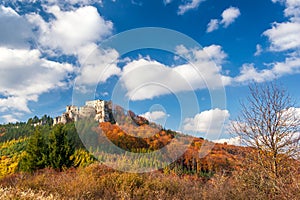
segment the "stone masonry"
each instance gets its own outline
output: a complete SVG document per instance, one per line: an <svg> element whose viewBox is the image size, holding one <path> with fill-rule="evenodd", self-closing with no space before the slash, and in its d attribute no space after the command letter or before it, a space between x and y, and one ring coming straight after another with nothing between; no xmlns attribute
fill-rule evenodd
<svg viewBox="0 0 300 200"><path fill-rule="evenodd" d="M104 122L109 120L108 106L108 102L103 100L95 100L91 101L86 101L84 106L80 107L79 107L72 105L66 106L66 112L65 112L60 116L54 118L54 120L53 125L58 124L60 123L65 124L69 122L75 121L75 122L82 118L93 117L96 121L100 122Z"/></svg>

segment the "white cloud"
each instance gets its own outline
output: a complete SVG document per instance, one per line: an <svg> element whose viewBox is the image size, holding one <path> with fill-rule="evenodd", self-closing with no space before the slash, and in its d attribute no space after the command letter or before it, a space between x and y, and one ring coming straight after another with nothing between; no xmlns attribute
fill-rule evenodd
<svg viewBox="0 0 300 200"><path fill-rule="evenodd" d="M37 101L37 96L35 95L31 96L15 96L4 98L0 98L0 112L15 111L20 111L30 113L30 109L28 107L28 101Z"/></svg>
<svg viewBox="0 0 300 200"><path fill-rule="evenodd" d="M124 87L127 91L127 96L132 100L139 100L150 99L162 95L186 91L191 91L206 88L215 88L222 87L229 84L231 80L230 77L221 75L221 67L220 65L227 56L222 50L220 46L214 45L203 48L203 50L193 49L188 49L183 46L178 46L176 50L178 54L190 60L194 64L185 64L173 67L170 67L156 61L148 60L143 58L127 63L124 67L120 79Z"/></svg>
<svg viewBox="0 0 300 200"><path fill-rule="evenodd" d="M297 0L272 0L273 3L275 3L279 2L285 4L286 8L284 11L285 16L287 17L291 17L295 20L299 20L300 16L300 2Z"/></svg>
<svg viewBox="0 0 300 200"><path fill-rule="evenodd" d="M31 111L27 104L30 102L37 102L40 95L42 94L58 88L65 88L69 87L69 75L74 74L74 67L70 64L51 61L43 57L41 51L36 49L32 49L36 44L34 34L31 30L33 27L24 16L20 16L16 11L9 7L0 6L0 25L1 29L0 36L0 77L0 111L2 113L2 119L8 122L15 121L20 118L20 113L30 113Z"/></svg>
<svg viewBox="0 0 300 200"><path fill-rule="evenodd" d="M55 55L58 51L58 55L64 54L75 55L81 68L76 80L77 86L83 90L88 89L84 86L90 85L94 85L100 82L105 82L110 76L119 74L120 70L114 62L111 66L112 61L116 61L119 55L114 49L102 50L95 44L112 34L113 23L111 21L107 21L100 16L96 8L92 6L85 6L77 8L73 8L68 11L63 11L57 6L44 6L47 11L56 17L47 22L38 14L31 14L27 15L27 19L38 28L39 42L43 49ZM75 0L68 3L77 4L75 3L85 4L91 1Z"/></svg>
<svg viewBox="0 0 300 200"><path fill-rule="evenodd" d="M219 27L219 20L215 19L211 19L207 26L207 31L205 32L211 32L218 29Z"/></svg>
<svg viewBox="0 0 300 200"><path fill-rule="evenodd" d="M273 71L276 73L281 75L288 74L300 73L300 57L295 57L297 56L293 57L286 58L284 62L279 62L273 63Z"/></svg>
<svg viewBox="0 0 300 200"><path fill-rule="evenodd" d="M221 15L222 17L221 24L223 24L225 28L227 27L235 21L240 15L241 14L239 9L235 7L231 7L223 11L222 15Z"/></svg>
<svg viewBox="0 0 300 200"><path fill-rule="evenodd" d="M285 16L289 18L288 21L282 22L281 23L275 22L273 23L271 28L263 32L263 35L267 36L270 42L270 51L280 52L289 51L284 61L278 62L274 62L267 65L272 68L259 71L253 67L255 66L242 67L241 75L234 79L238 81L249 80L253 80L259 82L270 80L280 77L287 74L294 74L300 72L300 63L299 65L300 57L300 39L299 35L300 29L300 1L296 0L272 0L274 3L279 2L285 5L285 8L284 12ZM259 55L261 52L261 46L257 46L257 50L255 55Z"/></svg>
<svg viewBox="0 0 300 200"><path fill-rule="evenodd" d="M0 26L2 31L0 33L0 74L2 78L0 80L0 112L6 112L10 114L6 116L4 120L9 120L13 121L18 118L14 113L18 112L27 113L32 112L28 106L28 102L37 102L40 95L55 89L61 89L69 87L72 81L72 76L78 72L78 69L67 63L61 63L48 60L44 55L59 56L67 54L76 56L76 62L82 67L78 77L79 82L83 84L90 84L100 81L105 81L112 75L119 74L121 70L114 64L106 68L112 61L116 61L119 55L115 50L98 50L96 43L111 35L113 27L112 22L108 21L101 17L96 8L91 6L83 6L88 4L93 1L87 0L70 0L64 3L54 0L43 3L43 10L54 15L46 21L42 16L36 13L32 13L21 16L11 8L2 6L0 8ZM31 49L37 46L41 50ZM79 5L79 8L73 7L73 5ZM100 74L104 76L96 76Z"/></svg>
<svg viewBox="0 0 300 200"><path fill-rule="evenodd" d="M207 110L197 114L192 118L186 118L184 121L183 126L183 130L186 131L198 132L202 133L206 133L208 138L212 138L217 139L216 137L220 135L222 131L222 128L224 124L229 118L230 115L228 110L222 110L218 108L215 109Z"/></svg>
<svg viewBox="0 0 300 200"><path fill-rule="evenodd" d="M174 0L163 0L163 1L165 5L169 4Z"/></svg>
<svg viewBox="0 0 300 200"><path fill-rule="evenodd" d="M8 16L20 17L19 16L19 15L16 11L9 7L6 7L2 5L0 7L0 11L1 15Z"/></svg>
<svg viewBox="0 0 300 200"><path fill-rule="evenodd" d="M222 139L213 140L213 142L218 143L224 144L225 142L230 145L240 146L242 145L241 138L238 136L236 137L225 139L224 138Z"/></svg>
<svg viewBox="0 0 300 200"><path fill-rule="evenodd" d="M24 48L29 46L28 40L33 40L33 34L32 34L30 25L27 21L11 8L9 7L5 7L1 5L0 8L0 25L1 29L0 34L0 46L4 46L10 48Z"/></svg>
<svg viewBox="0 0 300 200"><path fill-rule="evenodd" d="M104 82L110 77L114 75L118 75L121 73L121 69L116 65L119 55L117 51L113 49L108 49L106 50L97 48L97 45L93 44L84 46L80 49L78 53L79 57L79 60L81 64L81 68L79 73L76 79L76 85L94 85L100 82Z"/></svg>
<svg viewBox="0 0 300 200"><path fill-rule="evenodd" d="M102 4L102 0L66 0L63 2L68 3L74 5L74 4L85 5L90 5L94 3L97 3ZM59 0L53 0L56 1L61 1Z"/></svg>
<svg viewBox="0 0 300 200"><path fill-rule="evenodd" d="M11 49L3 47L0 47L0 77L1 75L0 84L0 94L5 97L0 98L0 110L3 111L10 109L26 112L30 112L30 110L27 106L28 101L37 101L39 95L59 87L68 87L68 74L73 72L73 66L65 63L59 63L42 58L41 54L38 50L16 49Z"/></svg>
<svg viewBox="0 0 300 200"><path fill-rule="evenodd" d="M245 64L241 69L241 74L235 78L235 81L240 82L251 80L253 80L257 82L261 82L278 78L282 76L287 74L291 74L300 73L300 39L299 35L300 29L300 1L294 0L271 0L275 3L278 2L283 3L286 7L284 13L286 17L290 17L288 21L279 23L275 22L272 24L272 28L264 31L263 35L267 36L270 42L270 50L277 52L288 51L292 52L288 54L284 61L278 62L269 63L270 69L258 70L255 68L253 64ZM259 55L261 51L261 47L257 45L257 50L255 55Z"/></svg>
<svg viewBox="0 0 300 200"><path fill-rule="evenodd" d="M276 78L277 78L281 77L285 75L292 74L300 73L300 57L296 56L286 57L285 61L279 62L274 62L267 65L272 67L270 69L266 69L260 70L256 68L255 67L252 63L243 65L240 70L240 74L234 78L232 82L241 83L247 83L253 81L260 83L261 82L270 81Z"/></svg>
<svg viewBox="0 0 300 200"><path fill-rule="evenodd" d="M147 112L143 114L139 115L143 117L144 117L150 121L153 121L154 122L160 119L163 119L167 117L167 114L165 112L161 111L153 111L151 112Z"/></svg>
<svg viewBox="0 0 300 200"><path fill-rule="evenodd" d="M192 0L184 4L179 6L178 10L177 14L178 12L178 15L182 15L186 13L187 11L198 8L198 6L203 2L207 0Z"/></svg>
<svg viewBox="0 0 300 200"><path fill-rule="evenodd" d="M286 17L287 16L294 18L293 19L293 20L298 21L300 20L300 2L297 0L287 0L286 3L286 7L287 7L284 12Z"/></svg>
<svg viewBox="0 0 300 200"><path fill-rule="evenodd" d="M222 23L225 29L226 28L236 20L240 15L240 11L239 9L234 7L231 7L223 11L221 15L222 19L221 20L215 19L211 19L207 26L207 30L205 31L208 33L217 30Z"/></svg>
<svg viewBox="0 0 300 200"><path fill-rule="evenodd" d="M63 0L65 1L59 0L40 0L42 4L42 5L53 6L51 5L56 5L62 8L72 8L76 5L81 7L83 6L95 4L100 4L102 6L103 3L102 0ZM22 2L27 1L32 3L33 2L38 1L36 0L12 0L15 1L20 1Z"/></svg>
<svg viewBox="0 0 300 200"><path fill-rule="evenodd" d="M255 51L254 56L258 56L261 55L262 51L263 52L262 46L259 44L257 44L256 47L256 53Z"/></svg>
<svg viewBox="0 0 300 200"><path fill-rule="evenodd" d="M221 46L217 45L212 45L205 47L201 50L197 49L188 49L184 46L182 45L180 45L176 47L176 52L177 54L186 58L192 62L195 63L199 64L208 62L213 61L217 66L222 64L227 56L227 54L223 51ZM200 65L196 67L204 67Z"/></svg>
<svg viewBox="0 0 300 200"><path fill-rule="evenodd" d="M300 45L300 39L299 35L300 29L300 23L296 22L285 22L281 23L273 23L273 25L271 29L266 30L263 34L268 37L271 43L271 45L270 49L273 51L283 51L291 49L299 49Z"/></svg>
<svg viewBox="0 0 300 200"><path fill-rule="evenodd" d="M108 96L110 94L107 92L103 92L99 94L102 96Z"/></svg>
<svg viewBox="0 0 300 200"><path fill-rule="evenodd" d="M39 34L39 42L45 47L62 50L65 54L74 54L84 45L98 41L99 41L110 35L113 27L113 23L109 21L104 20L99 14L96 8L91 6L80 7L76 10L72 11L61 11L58 6L51 6L53 7L48 7L47 11L55 16L55 19L53 19L48 22L44 21L40 15L34 14L27 15L28 20L33 24L37 26Z"/></svg>
<svg viewBox="0 0 300 200"><path fill-rule="evenodd" d="M10 123L8 122L13 123L21 120L18 118L20 117L24 114L20 113L14 113L14 115L10 114L2 115L0 118L1 118L3 119L5 123Z"/></svg>
<svg viewBox="0 0 300 200"><path fill-rule="evenodd" d="M254 66L254 64L245 64L241 67L240 71L240 75L234 78L234 81L241 83L254 81L259 83L274 79L276 76L273 70L265 69L258 71Z"/></svg>
<svg viewBox="0 0 300 200"><path fill-rule="evenodd" d="M272 0L275 4L275 2L279 2L284 3L286 8L285 8L284 12L285 16L289 18L289 20L285 22L280 23L274 22L271 29L266 30L263 34L268 37L270 42L271 42L270 50L273 51L279 51L294 50L299 51L300 45L300 39L299 35L300 29L300 1L296 0Z"/></svg>

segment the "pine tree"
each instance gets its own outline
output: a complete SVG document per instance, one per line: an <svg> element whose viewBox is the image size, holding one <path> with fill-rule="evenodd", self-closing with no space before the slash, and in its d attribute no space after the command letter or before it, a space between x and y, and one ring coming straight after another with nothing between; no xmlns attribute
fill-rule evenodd
<svg viewBox="0 0 300 200"><path fill-rule="evenodd" d="M64 125L58 124L53 129L49 137L49 159L50 165L52 168L61 170L64 168L70 167L72 164L71 156L74 152L75 151L74 147L68 138L67 132L64 128Z"/></svg>
<svg viewBox="0 0 300 200"><path fill-rule="evenodd" d="M48 155L46 142L42 135L41 130L37 128L32 136L30 137L29 142L26 149L26 153L25 157L21 160L20 165L20 169L23 171L29 171L31 172L36 170L39 169L45 168L47 165L47 159L48 161L47 155Z"/></svg>

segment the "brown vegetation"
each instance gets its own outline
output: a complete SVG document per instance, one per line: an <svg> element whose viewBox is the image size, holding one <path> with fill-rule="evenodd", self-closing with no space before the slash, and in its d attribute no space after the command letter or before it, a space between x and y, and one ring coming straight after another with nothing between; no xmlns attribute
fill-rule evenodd
<svg viewBox="0 0 300 200"><path fill-rule="evenodd" d="M260 177L261 173L254 171L250 164L248 169L240 170L236 171L230 176L220 173L215 174L211 179L207 180L196 176L186 175L180 177L172 174L167 175L160 172L154 172L146 174L135 174L118 172L108 168L103 165L94 164L84 168L72 169L62 172L58 172L50 169L46 169L38 171L33 174L17 174L9 176L1 180L0 184L3 191L10 191L10 199L27 199L38 198L39 194L44 199L296 199L300 198L299 188L300 184L300 177L291 171L289 180L285 179L278 179L281 185L281 190L275 194L270 191L271 185L266 177ZM23 191L23 198L19 193L16 191ZM27 193L34 196L25 198Z"/></svg>

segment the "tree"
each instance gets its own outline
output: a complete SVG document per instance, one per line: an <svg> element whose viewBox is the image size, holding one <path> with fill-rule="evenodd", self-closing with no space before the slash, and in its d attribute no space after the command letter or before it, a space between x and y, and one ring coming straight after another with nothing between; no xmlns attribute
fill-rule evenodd
<svg viewBox="0 0 300 200"><path fill-rule="evenodd" d="M32 123L38 123L40 119L36 116L34 116L33 120L32 118Z"/></svg>
<svg viewBox="0 0 300 200"><path fill-rule="evenodd" d="M68 140L69 140L70 145L71 145L76 149L84 149L85 147L80 138L77 132L77 130L75 126L74 122L70 122L70 123L65 124L63 128L64 131L66 132Z"/></svg>
<svg viewBox="0 0 300 200"><path fill-rule="evenodd" d="M50 165L52 168L61 170L61 169L69 167L72 165L71 155L74 153L75 149L67 135L68 132L64 129L64 125L60 124L57 124L53 129L49 137L49 159Z"/></svg>
<svg viewBox="0 0 300 200"><path fill-rule="evenodd" d="M245 102L241 102L242 111L236 121L232 122L232 132L238 135L247 146L253 147L258 153L258 162L266 171L271 173L271 177L277 178L279 176L280 168L287 160L296 158L299 154L300 128L300 116L294 106L295 104L286 90L281 87L280 88L276 82L266 83L259 86L256 84L249 86L250 94Z"/></svg>
<svg viewBox="0 0 300 200"><path fill-rule="evenodd" d="M25 171L29 171L31 172L38 169L41 169L47 166L47 159L48 161L47 154L48 156L47 148L45 140L42 135L41 130L37 128L34 133L30 138L26 148L26 153L25 157L21 160L20 166L21 170Z"/></svg>
<svg viewBox="0 0 300 200"><path fill-rule="evenodd" d="M51 118L51 117L46 115L45 113L44 115L41 119L40 121L42 122L42 125L47 125L52 126L53 124L53 118Z"/></svg>

